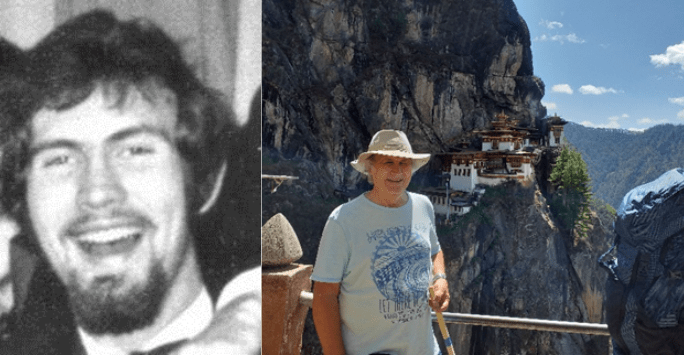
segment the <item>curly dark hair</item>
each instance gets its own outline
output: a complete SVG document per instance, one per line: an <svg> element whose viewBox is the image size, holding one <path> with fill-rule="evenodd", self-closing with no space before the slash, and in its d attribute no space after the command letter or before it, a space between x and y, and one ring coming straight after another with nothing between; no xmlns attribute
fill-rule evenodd
<svg viewBox="0 0 684 355"><path fill-rule="evenodd" d="M150 100L160 87L172 91L176 96L179 116L175 134L177 147L184 162L187 195L191 218L209 196L222 164L226 161L230 143L238 127L232 111L218 92L203 85L184 60L179 46L159 28L148 20L140 19L120 21L109 11L97 10L76 17L57 27L31 50L27 51L12 75L0 85L0 137L2 156L0 160L0 207L17 221L24 232L30 227L26 203L26 169L29 162L29 149L31 142L31 120L40 109L61 110L70 109L86 100L98 87L118 105L122 105L129 92L136 90Z"/></svg>

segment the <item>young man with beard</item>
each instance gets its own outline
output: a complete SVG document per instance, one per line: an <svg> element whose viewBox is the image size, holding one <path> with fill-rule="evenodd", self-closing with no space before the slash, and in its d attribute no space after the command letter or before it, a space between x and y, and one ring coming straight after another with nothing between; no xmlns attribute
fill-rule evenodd
<svg viewBox="0 0 684 355"><path fill-rule="evenodd" d="M45 267L37 266L8 343L8 351L20 354L107 354L166 353L180 345L179 353L260 353L260 269L253 269L222 288L206 279L198 250L207 239L200 234L202 214L209 209L219 192L230 163L230 148L239 128L218 95L200 82L184 62L179 48L157 27L146 20L119 21L108 12L96 11L79 16L60 26L27 53L28 60L22 76L2 96L2 149L0 197L5 210L18 222L25 245L39 255Z"/></svg>

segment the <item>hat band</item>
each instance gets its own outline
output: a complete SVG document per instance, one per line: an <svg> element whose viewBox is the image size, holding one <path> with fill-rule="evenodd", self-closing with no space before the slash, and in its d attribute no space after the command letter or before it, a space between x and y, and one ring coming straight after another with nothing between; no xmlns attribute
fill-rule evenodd
<svg viewBox="0 0 684 355"><path fill-rule="evenodd" d="M410 150L406 148L406 145L400 143L390 142L386 144L385 144L383 148L383 150L390 150L399 151L403 152L410 153Z"/></svg>

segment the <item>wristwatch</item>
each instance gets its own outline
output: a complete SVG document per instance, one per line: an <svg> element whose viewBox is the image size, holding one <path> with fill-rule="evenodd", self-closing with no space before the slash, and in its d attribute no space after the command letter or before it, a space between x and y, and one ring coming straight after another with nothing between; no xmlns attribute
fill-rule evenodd
<svg viewBox="0 0 684 355"><path fill-rule="evenodd" d="M446 281L446 274L444 273L436 273L438 274L434 274L432 278L432 283L433 283L439 279L445 279Z"/></svg>

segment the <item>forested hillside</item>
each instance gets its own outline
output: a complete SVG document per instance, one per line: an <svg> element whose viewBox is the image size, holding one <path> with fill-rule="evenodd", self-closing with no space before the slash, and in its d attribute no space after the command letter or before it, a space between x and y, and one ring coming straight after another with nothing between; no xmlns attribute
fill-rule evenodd
<svg viewBox="0 0 684 355"><path fill-rule="evenodd" d="M621 202L623 196L634 187L653 180L665 172L671 169L684 166L684 126L678 125L660 125L651 128L642 133L631 132L625 130L590 128L571 123L565 126L565 134L569 142L580 151L588 166L594 194L617 209Z"/></svg>

